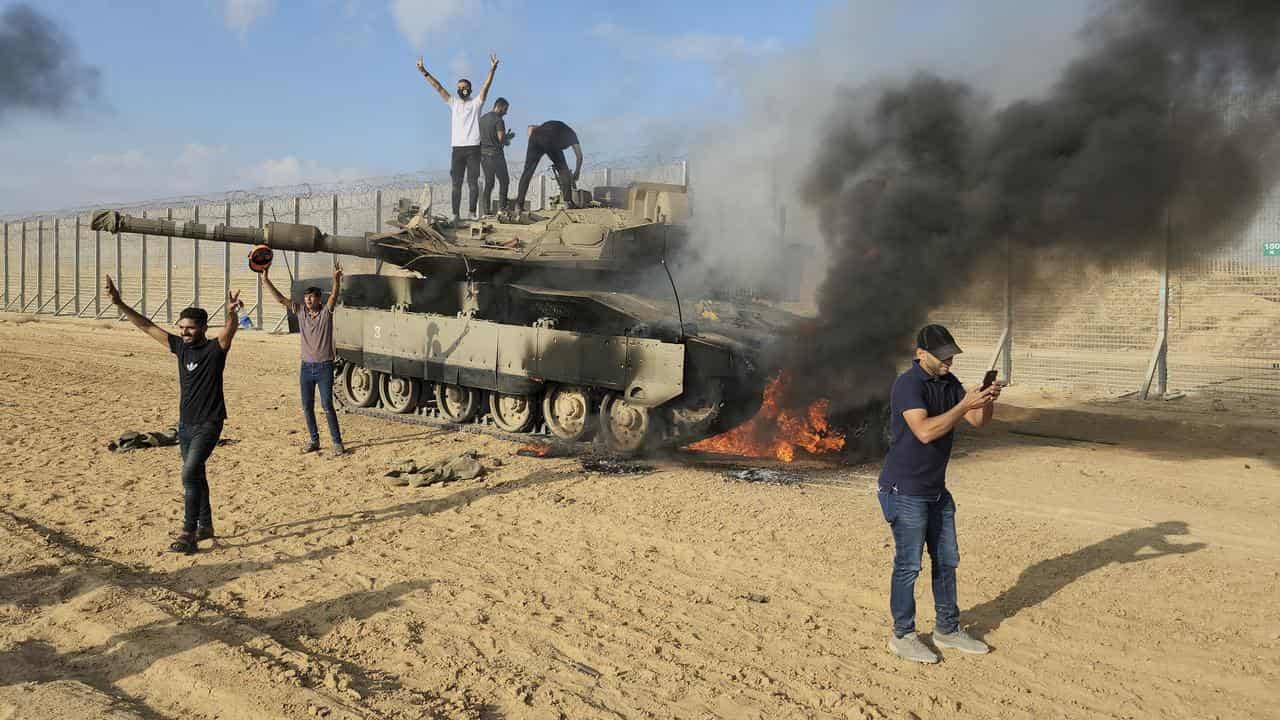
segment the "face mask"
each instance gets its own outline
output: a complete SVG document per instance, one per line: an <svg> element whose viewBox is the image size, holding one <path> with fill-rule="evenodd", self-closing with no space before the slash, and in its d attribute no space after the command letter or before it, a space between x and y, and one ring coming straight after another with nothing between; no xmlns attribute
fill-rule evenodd
<svg viewBox="0 0 1280 720"><path fill-rule="evenodd" d="M459 97L465 100L469 98L471 94L470 88L459 88L458 91Z"/></svg>

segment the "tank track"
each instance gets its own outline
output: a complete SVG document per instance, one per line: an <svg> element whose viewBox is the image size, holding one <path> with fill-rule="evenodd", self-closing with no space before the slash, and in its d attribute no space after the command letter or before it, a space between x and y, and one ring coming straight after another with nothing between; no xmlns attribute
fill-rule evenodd
<svg viewBox="0 0 1280 720"><path fill-rule="evenodd" d="M486 413L467 423L457 423L442 417L433 404L421 406L409 413L398 413L385 408L380 398L373 407L357 407L347 404L335 392L335 405L340 412L394 421L405 424L450 429L457 431L491 436L510 441L549 446L564 454L597 454L608 452L598 437L582 441L572 441L558 438L551 434L544 419L539 419L531 430L523 433L511 433L497 428Z"/></svg>

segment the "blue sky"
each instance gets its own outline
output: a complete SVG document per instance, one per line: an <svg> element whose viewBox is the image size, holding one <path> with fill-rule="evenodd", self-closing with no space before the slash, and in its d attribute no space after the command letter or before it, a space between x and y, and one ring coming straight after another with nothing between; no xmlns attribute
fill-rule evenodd
<svg viewBox="0 0 1280 720"><path fill-rule="evenodd" d="M1048 8L1013 0L836 0L706 3L654 0L644 3L589 3L555 0L255 0L39 0L31 5L66 33L83 63L101 70L101 98L64 116L13 111L0 118L0 214L10 215L99 203L143 200L265 186L350 179L448 167L448 110L414 69L417 55L450 87L461 74L481 84L491 50L502 58L490 100L503 95L512 102L509 126L560 118L578 129L587 153L599 159L680 154L707 129L732 142L747 88L768 96L782 75L780 95L829 92L827 85L931 65L948 73L959 68L996 89L1033 86L1070 53L1069 38L1090 0L1060 0ZM519 140L508 155L523 156ZM0 0L0 12L14 1Z"/></svg>
<svg viewBox="0 0 1280 720"><path fill-rule="evenodd" d="M0 179L0 214L79 204L433 169L448 166L448 112L413 67L419 53L449 88L461 73L482 84L491 50L502 59L490 99L503 94L513 103L508 121L518 125L559 117L582 130L588 153L617 154L658 151L682 117L716 106L728 92L721 64L735 57L760 57L810 36L820 5L745 2L727 11L714 6L664 0L639 4L449 0L200 0L173 2L43 0L33 7L56 23L78 48L81 62L101 69L101 101L62 118L32 113L11 115L1 129L0 152L11 161Z"/></svg>

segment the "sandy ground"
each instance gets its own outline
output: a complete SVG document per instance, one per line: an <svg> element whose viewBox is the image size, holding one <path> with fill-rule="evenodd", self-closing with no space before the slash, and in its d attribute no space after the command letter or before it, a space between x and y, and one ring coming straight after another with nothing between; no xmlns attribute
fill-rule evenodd
<svg viewBox="0 0 1280 720"><path fill-rule="evenodd" d="M19 323L13 315L0 318L0 718L907 718L1280 718L1280 423L1208 405L1115 403L1101 406L1010 389L994 428L959 438L950 481L959 509L961 604L966 624L996 649L983 658L946 653L940 666L909 665L887 653L890 535L874 501L874 469L803 465L796 484L733 481L705 458L682 456L655 461L657 472L636 476L589 475L575 459L517 458L513 442L344 415L351 456L339 460L297 454L303 436L295 394L296 338L243 333L227 368L230 444L215 451L209 467L219 540L190 558L162 552L182 513L176 448L111 454L103 444L126 429L162 429L177 415L174 361L158 344L124 325L59 320ZM380 476L392 459L432 460L478 450L491 471L481 480L420 489L389 487ZM921 631L932 630L931 592L925 577L918 586ZM1113 444L1042 438L1028 433L1069 435Z"/></svg>

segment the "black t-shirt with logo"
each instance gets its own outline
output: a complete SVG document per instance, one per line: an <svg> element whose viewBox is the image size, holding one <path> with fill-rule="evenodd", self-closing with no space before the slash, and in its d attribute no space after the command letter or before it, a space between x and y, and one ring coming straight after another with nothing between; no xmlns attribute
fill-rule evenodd
<svg viewBox="0 0 1280 720"><path fill-rule="evenodd" d="M530 146L536 146L545 151L563 150L579 143L578 137L573 129L561 121L553 120L545 122L534 129L530 139Z"/></svg>
<svg viewBox="0 0 1280 720"><path fill-rule="evenodd" d="M200 345L186 344L179 336L169 335L169 350L177 356L180 385L180 423L184 426L224 420L227 416L223 393L223 372L225 365L226 354L216 340L207 339Z"/></svg>

